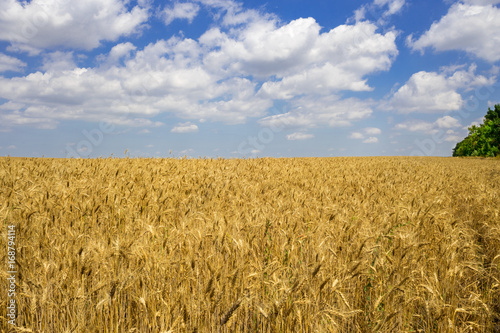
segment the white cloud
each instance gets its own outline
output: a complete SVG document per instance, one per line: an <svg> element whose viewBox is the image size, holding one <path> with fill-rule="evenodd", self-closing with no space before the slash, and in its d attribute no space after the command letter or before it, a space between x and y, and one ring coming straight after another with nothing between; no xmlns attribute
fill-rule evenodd
<svg viewBox="0 0 500 333"><path fill-rule="evenodd" d="M367 139L362 142L364 143L378 143L378 141L379 141L377 137L371 137L367 138Z"/></svg>
<svg viewBox="0 0 500 333"><path fill-rule="evenodd" d="M339 127L350 126L352 122L367 118L372 114L371 103L353 98L342 100L335 95L318 98L311 96L296 99L291 102L292 110L286 113L265 117L258 122L263 126L279 128L311 128L319 126Z"/></svg>
<svg viewBox="0 0 500 333"><path fill-rule="evenodd" d="M45 72L50 71L55 71L53 72L68 70L73 70L76 66L73 57L73 52L65 52L57 51L52 53L44 54L43 59L43 63L42 68Z"/></svg>
<svg viewBox="0 0 500 333"><path fill-rule="evenodd" d="M404 7L406 3L406 0L374 0L372 3L364 4L354 12L354 16L350 20L354 19L355 23L366 19L368 13L373 19L377 19L377 24L383 26L381 25L386 25L390 16L399 13Z"/></svg>
<svg viewBox="0 0 500 333"><path fill-rule="evenodd" d="M447 136L446 136L444 140L448 142L457 142L462 140L464 138L457 135L449 135Z"/></svg>
<svg viewBox="0 0 500 333"><path fill-rule="evenodd" d="M10 131L12 127L21 126L26 126L33 127L39 129L55 129L59 123L59 121L41 116L27 116L21 112L15 111L10 113L4 114L0 114L0 131L4 131L8 130Z"/></svg>
<svg viewBox="0 0 500 333"><path fill-rule="evenodd" d="M366 12L367 10L366 6L363 6L355 10L353 19L354 19L355 22L358 22L364 20L366 16Z"/></svg>
<svg viewBox="0 0 500 333"><path fill-rule="evenodd" d="M461 1L467 4L478 5L494 5L500 3L500 0L463 0Z"/></svg>
<svg viewBox="0 0 500 333"><path fill-rule="evenodd" d="M214 18L224 27L241 25L242 24L247 24L251 22L261 20L263 19L268 20L275 17L271 14L262 13L256 10L243 8L243 3L232 0L197 0L197 2L209 8Z"/></svg>
<svg viewBox="0 0 500 333"><path fill-rule="evenodd" d="M406 0L374 0L374 4L380 7L387 6L388 8L384 13L383 15L386 16L392 15L398 13L402 9L405 4Z"/></svg>
<svg viewBox="0 0 500 333"><path fill-rule="evenodd" d="M440 118L435 122L438 127L441 128L450 128L459 127L461 126L459 120L450 116L445 116Z"/></svg>
<svg viewBox="0 0 500 333"><path fill-rule="evenodd" d="M428 31L414 41L412 35L408 39L408 44L414 49L422 52L428 47L432 47L437 51L462 50L488 61L493 62L500 60L500 35L498 32L500 29L500 8L492 6L500 1L474 0L469 0L464 3L459 2L452 5L446 15L442 17L440 21L433 23Z"/></svg>
<svg viewBox="0 0 500 333"><path fill-rule="evenodd" d="M99 56L97 67L79 68L74 61L77 56L70 52L45 53L44 63L40 71L16 78L0 77L0 97L18 107L5 113L13 119L1 126L14 126L24 124L52 127L64 120L106 121L127 126L161 126L160 122L150 119L164 113L194 121L219 121L230 124L244 123L248 118L261 118L261 124L284 122L287 127L348 126L371 115L373 102L351 98L343 100L337 95L341 90L366 91L373 89L366 83L369 75L389 69L398 53L395 41L396 33L392 31L377 32L377 26L369 22L341 25L325 33L313 18L305 18L283 23L273 16L245 9L240 4L226 0L200 0L197 5L213 8L222 19L215 18L215 25L197 40L181 37L159 40L140 49L128 42L115 45L109 53ZM100 41L109 40L140 31L142 22L147 18L147 8L135 7L129 12L120 0L90 1L83 3L52 3L43 9L49 13L47 23L38 29L37 38L13 41L26 50L59 46L91 49L99 45ZM42 0L33 0L23 7L12 0L5 0L20 21ZM287 99L291 111L265 118L275 99ZM16 31L10 28L0 31L0 38L7 38ZM81 20L90 15L90 22Z"/></svg>
<svg viewBox="0 0 500 333"><path fill-rule="evenodd" d="M76 120L97 121L104 120L115 124L141 126L158 126L160 123L146 119L164 112L191 119L201 119L231 123L242 123L249 117L263 116L268 108L272 106L272 101L254 96L256 83L244 78L220 77L206 71L192 53L196 53L196 47L189 48L190 42L185 40L179 41L161 41L135 53L134 57L126 61L124 65L89 68L75 68L68 70L48 66L47 71L32 73L25 77L11 78L0 77L0 97L7 99L17 107L9 112L17 112L13 117L27 120L23 122L29 123L36 119L48 119L52 125L60 120ZM24 123L19 120L7 122L11 125ZM169 53L173 56L167 60Z"/></svg>
<svg viewBox="0 0 500 333"><path fill-rule="evenodd" d="M457 90L469 90L476 87L494 84L496 77L485 78L484 76L475 74L476 67L473 63L467 70L457 70L450 74L448 68L444 68L441 73L423 71L413 74L409 80L400 88L394 93L388 101L382 103L381 108L389 110L394 110L400 113L437 113L458 110L463 104L463 100L461 95Z"/></svg>
<svg viewBox="0 0 500 333"><path fill-rule="evenodd" d="M198 126L189 122L184 122L186 123L180 123L175 126L171 131L173 133L188 133L197 132L198 130Z"/></svg>
<svg viewBox="0 0 500 333"><path fill-rule="evenodd" d="M439 117L435 122L428 122L420 120L410 120L396 125L395 128L397 130L404 130L412 132L421 132L430 135L442 133L445 141L457 141L456 138L458 137L456 132L451 128L460 129L461 125L458 119L449 116Z"/></svg>
<svg viewBox="0 0 500 333"><path fill-rule="evenodd" d="M384 35L377 33L377 28L374 24L367 22L358 22L354 25L342 25L319 35L320 26L311 18L292 21L287 27L287 34L282 28L275 30L277 39L281 39L280 43L270 40L268 45L261 45L266 54L254 54L260 63L251 64L250 70L256 67L266 71L261 74L277 76L278 80L268 81L262 86L261 93L265 94L274 98L290 98L294 95L302 93L328 94L334 91L348 90L357 91L368 91L373 89L367 85L365 76L373 72L388 70L398 52L395 43L396 33L388 32ZM289 45L283 53L283 44Z"/></svg>
<svg viewBox="0 0 500 333"><path fill-rule="evenodd" d="M370 90L363 77L373 72L388 69L397 53L394 32L388 32L383 35L376 32L377 26L368 22L359 22L354 25L343 25L324 33L320 33L321 26L312 18L301 18L280 26L273 17L265 19L261 17L250 21L245 28L223 32L217 27L210 29L200 39L201 45L215 49L204 60L207 66L227 72L235 71L265 79L273 76L277 78L264 83L261 93L282 98L306 89L318 93L327 93L333 90ZM310 82L314 82L311 88Z"/></svg>
<svg viewBox="0 0 500 333"><path fill-rule="evenodd" d="M172 7L168 7L164 9L161 15L166 25L168 25L176 19L186 19L191 23L193 19L197 16L199 9L200 11L200 6L194 3L187 2L183 3L176 2Z"/></svg>
<svg viewBox="0 0 500 333"><path fill-rule="evenodd" d="M427 122L419 120L410 120L403 123L397 124L394 129L403 130L407 130L411 132L423 132L429 134L435 133L436 129L435 130L435 125L432 123Z"/></svg>
<svg viewBox="0 0 500 333"><path fill-rule="evenodd" d="M223 69L227 71L235 71L265 78L272 75L277 75L281 77L287 73L294 72L297 67L302 67L308 64L307 56L317 39L319 34L320 26L311 18L306 19L299 19L279 27L276 21L262 19L248 24L245 29L232 30L229 34L221 32L219 28L215 28L208 31L199 39L202 44L211 47L221 46L219 50L215 49L204 59L208 67Z"/></svg>
<svg viewBox="0 0 500 333"><path fill-rule="evenodd" d="M370 136L376 135L380 135L382 132L379 128L371 127L367 127L369 128L365 128L360 132L352 132L349 137L349 138L354 139L365 139L365 135ZM373 139L373 137L371 137L366 140Z"/></svg>
<svg viewBox="0 0 500 333"><path fill-rule="evenodd" d="M378 128L371 127L369 128L365 128L364 131L366 134L371 135L378 135L382 133L382 131Z"/></svg>
<svg viewBox="0 0 500 333"><path fill-rule="evenodd" d="M399 112L403 113L418 112L444 112L452 110L458 110L463 103L461 95L448 86L446 78L443 76L433 72L426 72L422 71L412 75L408 82L397 91L391 99L391 109L395 109Z"/></svg>
<svg viewBox="0 0 500 333"><path fill-rule="evenodd" d="M308 134L301 132L296 132L286 136L287 140L305 140L314 138L314 135L312 134Z"/></svg>
<svg viewBox="0 0 500 333"><path fill-rule="evenodd" d="M471 64L467 70L461 70L451 71L452 75L448 77L448 82L451 87L457 89L463 89L467 91L472 90L477 87L484 86L493 85L496 81L496 76L491 76L489 79L482 75L476 75L477 64ZM447 66L442 69L446 72L447 70Z"/></svg>
<svg viewBox="0 0 500 333"><path fill-rule="evenodd" d="M459 141L464 137L462 137L454 130L447 130L446 133L445 141L450 142L455 142Z"/></svg>
<svg viewBox="0 0 500 333"><path fill-rule="evenodd" d="M122 36L126 36L140 32L143 24L148 18L148 9L137 5L128 11L126 0L97 0L75 1L55 1L33 0L29 2L21 2L14 0L2 0L2 5L0 11L0 40L11 42L14 49L25 51L35 54L44 49L49 49L57 47L70 47L88 50L98 47L102 41L114 41Z"/></svg>
<svg viewBox="0 0 500 333"><path fill-rule="evenodd" d="M121 43L113 46L108 55L102 55L99 57L105 64L109 66L114 65L118 65L121 59L125 58L130 60L131 52L136 50L136 46L129 42Z"/></svg>
<svg viewBox="0 0 500 333"><path fill-rule="evenodd" d="M352 132L350 136L349 137L349 138L354 139L364 139L364 135L362 133L358 132Z"/></svg>
<svg viewBox="0 0 500 333"><path fill-rule="evenodd" d="M2 53L0 53L0 73L8 71L21 72L26 65L24 62L16 58L7 55Z"/></svg>

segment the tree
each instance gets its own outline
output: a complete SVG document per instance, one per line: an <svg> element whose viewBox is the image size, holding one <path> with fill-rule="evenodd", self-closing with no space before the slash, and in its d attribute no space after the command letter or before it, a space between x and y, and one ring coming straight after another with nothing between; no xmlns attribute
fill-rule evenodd
<svg viewBox="0 0 500 333"><path fill-rule="evenodd" d="M456 144L455 148L453 150L453 156L479 156L492 157L500 155L500 104L495 105L493 110L489 108L487 113L484 118L483 124L476 126L474 125L468 128L469 134L464 140Z"/></svg>
<svg viewBox="0 0 500 333"><path fill-rule="evenodd" d="M489 108L487 114L485 115L485 119L490 121L494 121L500 119L500 104L496 104L498 105L495 105L493 110Z"/></svg>

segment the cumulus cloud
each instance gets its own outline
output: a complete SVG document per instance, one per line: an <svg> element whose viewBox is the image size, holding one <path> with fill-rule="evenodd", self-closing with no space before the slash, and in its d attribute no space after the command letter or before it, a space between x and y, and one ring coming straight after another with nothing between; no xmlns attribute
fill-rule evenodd
<svg viewBox="0 0 500 333"><path fill-rule="evenodd" d="M53 1L33 0L29 2L22 2L14 0L2 0L2 5L0 11L0 39L12 43L14 49L25 51L35 54L44 49L51 49L57 47L63 47L90 50L100 46L101 41L114 41L123 36L127 36L140 32L144 23L148 18L148 8L137 6L127 10L127 1L119 0Z"/></svg>
<svg viewBox="0 0 500 333"><path fill-rule="evenodd" d="M204 6L208 7L213 17L221 26L226 27L236 26L238 25L247 24L254 21L276 19L275 15L269 13L265 13L252 9L248 9L244 7L242 2L231 0L195 0Z"/></svg>
<svg viewBox="0 0 500 333"><path fill-rule="evenodd" d="M110 66L114 65L118 65L122 59L130 59L131 52L136 50L136 46L130 42L121 43L116 45L112 47L108 55L102 55L98 57L100 61L104 64Z"/></svg>
<svg viewBox="0 0 500 333"><path fill-rule="evenodd" d="M54 72L66 70L70 70L75 69L76 65L74 61L74 57L73 52L65 52L58 51L50 53L44 54L43 59L43 63L42 68L45 72L52 71Z"/></svg>
<svg viewBox="0 0 500 333"><path fill-rule="evenodd" d="M166 7L163 11L161 15L166 25L168 25L176 19L186 19L191 23L192 21L197 15L200 9L200 6L194 3L187 2L183 3L176 3L170 7Z"/></svg>
<svg viewBox="0 0 500 333"><path fill-rule="evenodd" d="M364 135L362 133L358 132L352 132L350 136L348 136L352 139L364 139Z"/></svg>
<svg viewBox="0 0 500 333"><path fill-rule="evenodd" d="M500 0L463 0L461 1L468 4L477 5L494 5L500 3Z"/></svg>
<svg viewBox="0 0 500 333"><path fill-rule="evenodd" d="M366 134L371 135L378 135L382 133L382 131L378 128L371 127L369 128L365 128L364 130Z"/></svg>
<svg viewBox="0 0 500 333"><path fill-rule="evenodd" d="M366 139L362 142L365 143L378 143L378 141L379 141L377 137L370 137Z"/></svg>
<svg viewBox="0 0 500 333"><path fill-rule="evenodd" d="M408 81L393 94L388 101L382 103L381 108L389 110L394 110L400 113L435 113L459 110L463 103L462 95L457 91L462 90L469 90L481 86L485 86L493 84L497 78L493 77L487 78L485 76L475 74L476 67L473 63L468 70L452 70L450 74L450 68L443 68L441 73L423 71L413 74Z"/></svg>
<svg viewBox="0 0 500 333"><path fill-rule="evenodd" d="M444 140L447 142L455 142L459 141L463 139L464 138L458 135L453 131L445 133L447 134Z"/></svg>
<svg viewBox="0 0 500 333"><path fill-rule="evenodd" d="M292 140L290 141L297 140L305 140L314 138L314 135L301 132L296 132L286 136L287 140Z"/></svg>
<svg viewBox="0 0 500 333"><path fill-rule="evenodd" d="M171 130L172 133L188 133L197 132L198 130L198 126L195 124L190 123L192 122L186 122L184 123L180 123L178 124L173 128Z"/></svg>
<svg viewBox="0 0 500 333"><path fill-rule="evenodd" d="M411 120L403 123L397 124L394 129L401 130L406 130L412 132L423 132L429 134L435 133L436 129L436 128L435 124L427 122L420 120Z"/></svg>
<svg viewBox="0 0 500 333"><path fill-rule="evenodd" d="M16 58L7 55L3 53L0 53L0 73L8 71L19 72L21 72L26 65L26 63Z"/></svg>
<svg viewBox="0 0 500 333"><path fill-rule="evenodd" d="M364 140L361 142L366 143L376 143L378 142L378 138L373 135L379 135L383 132L378 128L372 127L367 127L369 128L365 128L358 132L352 132L349 137L349 138L353 139Z"/></svg>
<svg viewBox="0 0 500 333"><path fill-rule="evenodd" d="M329 94L333 91L349 90L354 91L369 91L373 89L367 85L365 76L376 71L388 70L398 52L395 43L396 33L388 32L383 35L376 32L377 28L374 24L367 22L359 22L354 25L342 25L319 35L320 26L311 18L292 21L290 26L294 32L286 36L281 32L277 37L290 46L283 52L280 43L270 41L268 46L262 48L268 55L256 55L256 59L268 59L263 69L272 69L279 80L265 82L260 92L274 98L286 99L301 93ZM279 58L288 51L288 59ZM302 31L302 36L298 36L295 30Z"/></svg>
<svg viewBox="0 0 500 333"><path fill-rule="evenodd" d="M493 63L500 60L500 34L497 33L500 29L500 9L493 4L500 3L498 0L468 0L463 3L459 2L452 5L446 15L441 18L438 22L434 22L429 29L421 36L413 41L413 36L409 36L408 41L409 46L414 50L423 52L427 47L431 47L437 51L462 50Z"/></svg>
<svg viewBox="0 0 500 333"><path fill-rule="evenodd" d="M421 71L412 75L408 82L395 93L391 100L391 107L401 113L420 112L444 112L452 110L458 110L463 103L461 95L448 85L446 77L437 73Z"/></svg>
<svg viewBox="0 0 500 333"><path fill-rule="evenodd" d="M368 14L372 14L373 17L378 17L377 23L380 25L384 25L387 23L387 19L392 15L399 13L404 7L406 3L406 0L375 0L371 3L369 3L362 6L354 12L354 20L357 22L364 20Z"/></svg>
<svg viewBox="0 0 500 333"><path fill-rule="evenodd" d="M161 124L147 119L164 112L171 113L180 117L194 119L205 119L230 123L242 123L249 117L263 116L268 108L272 106L272 101L256 97L255 90L256 83L247 79L234 77L222 78L206 71L196 59L188 54L195 51L185 46L190 42L182 41L160 41L139 51L122 66L110 66L91 68L78 68L68 69L51 67L47 72L38 72L30 74L25 77L11 78L0 77L0 96L16 104L16 117L30 119L75 120L98 121L103 120L116 124L128 125L155 126ZM167 59L169 54L176 54L171 59ZM127 119L135 119L132 123Z"/></svg>
<svg viewBox="0 0 500 333"><path fill-rule="evenodd" d="M26 107L25 104L9 101L0 105L0 132L11 131L13 127L22 126L33 127L39 129L55 129L59 123L59 120L43 115L43 108L32 106Z"/></svg>
<svg viewBox="0 0 500 333"><path fill-rule="evenodd" d="M261 124L278 123L288 127L347 126L371 115L373 102L351 98L342 100L339 94L343 91L368 91L372 89L366 81L369 75L389 69L398 53L395 41L396 33L392 31L378 32L375 24L368 22L345 24L324 32L314 18L304 18L288 22L281 22L271 15L244 9L240 4L226 0L199 0L191 10L179 2L171 7L178 19L194 17L197 6L207 6L220 12L221 18L197 40L181 37L173 37L167 40L161 39L140 49L130 42L117 44L106 54L99 55L96 67L80 68L75 62L76 55L71 52L44 53L44 63L39 71L15 78L0 77L0 97L16 105L16 109L9 111L13 118L8 124L32 123L56 126L59 121L67 120L106 121L116 124L140 126L161 126L161 122L151 119L165 112L187 120L207 121L219 121L230 124L244 123L248 118L261 118ZM114 40L121 36L141 31L141 25L147 17L147 9L137 6L128 11L120 0L107 0L97 3L92 1L76 4L55 2L43 8L50 14L45 25L38 28L39 37L27 40L13 39L13 43L20 43L27 47L42 48L61 46L89 49L96 47L102 40ZM16 1L8 0L8 4L20 20L41 0L34 0L21 7ZM265 117L276 99L287 100L290 111L279 115ZM14 31L10 27L0 31L0 38L8 38ZM87 16L92 17L91 23L81 21ZM55 26L59 30L48 38Z"/></svg>
<svg viewBox="0 0 500 333"><path fill-rule="evenodd" d="M441 133L445 134L444 141L456 141L457 134L454 129L460 129L462 126L459 121L459 120L450 116L439 117L435 122L428 122L420 120L409 120L402 123L398 124L394 127L397 130L402 130L412 132L419 132L431 135L442 132Z"/></svg>
<svg viewBox="0 0 500 333"><path fill-rule="evenodd" d="M383 6L387 6L387 9L385 13L384 11L384 16L387 16L392 15L398 13L402 9L405 4L406 0L374 0L374 4L381 7Z"/></svg>
<svg viewBox="0 0 500 333"><path fill-rule="evenodd" d="M445 116L438 119L437 118L436 125L440 128L454 128L459 127L461 126L459 120L450 116Z"/></svg>
<svg viewBox="0 0 500 333"><path fill-rule="evenodd" d="M263 126L277 128L312 128L320 126L339 127L350 126L354 122L367 118L373 113L370 102L352 98L342 100L337 97L332 95L319 98L310 96L299 98L291 102L292 109L288 112L263 118L258 122Z"/></svg>

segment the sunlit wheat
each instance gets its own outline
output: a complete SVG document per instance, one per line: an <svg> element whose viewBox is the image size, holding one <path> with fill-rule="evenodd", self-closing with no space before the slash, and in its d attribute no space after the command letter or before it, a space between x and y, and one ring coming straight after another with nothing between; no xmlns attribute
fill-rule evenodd
<svg viewBox="0 0 500 333"><path fill-rule="evenodd" d="M39 159L0 158L0 218L4 226L0 246L6 248L6 224L15 224L17 229L18 291L18 327L36 332L100 331L105 332L500 332L500 164L498 160L394 157L350 158L236 159ZM2 331L8 331L7 319L0 314ZM6 297L0 297L0 308L6 309ZM7 262L6 252L1 250L2 264ZM1 282L1 294L6 296L5 283Z"/></svg>

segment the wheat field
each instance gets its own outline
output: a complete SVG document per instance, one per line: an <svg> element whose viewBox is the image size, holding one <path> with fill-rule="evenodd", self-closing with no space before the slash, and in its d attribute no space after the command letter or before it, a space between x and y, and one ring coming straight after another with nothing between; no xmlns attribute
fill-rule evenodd
<svg viewBox="0 0 500 333"><path fill-rule="evenodd" d="M491 159L424 158L404 157L249 159L45 159L0 157L1 266L7 266L7 225L15 225L18 274L16 282L17 326L10 325L5 315L7 304L7 272L2 268L0 327L2 332L408 332L500 332L500 160Z"/></svg>

